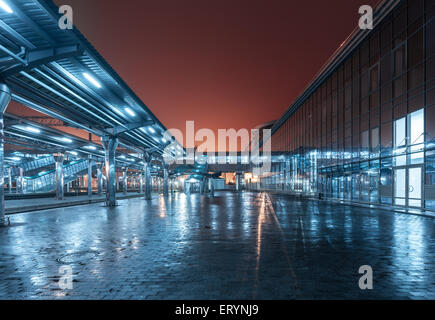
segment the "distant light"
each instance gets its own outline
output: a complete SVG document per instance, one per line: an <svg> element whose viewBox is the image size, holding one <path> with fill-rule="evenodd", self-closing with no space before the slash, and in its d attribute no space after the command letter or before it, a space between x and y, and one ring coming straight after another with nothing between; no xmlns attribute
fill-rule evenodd
<svg viewBox="0 0 435 320"><path fill-rule="evenodd" d="M161 139L163 143L166 143L168 141L164 138Z"/></svg>
<svg viewBox="0 0 435 320"><path fill-rule="evenodd" d="M124 109L130 116L134 117L135 115L136 117L136 114L131 108L127 107Z"/></svg>
<svg viewBox="0 0 435 320"><path fill-rule="evenodd" d="M27 130L33 133L39 133L42 131L39 129L31 126L27 126L26 128L25 126L25 130Z"/></svg>
<svg viewBox="0 0 435 320"><path fill-rule="evenodd" d="M96 150L97 148L96 147L92 145L87 145L89 146L84 146L84 148L91 150Z"/></svg>
<svg viewBox="0 0 435 320"><path fill-rule="evenodd" d="M96 87L99 88L101 88L101 84L94 78L89 74L87 73L83 73L83 76Z"/></svg>
<svg viewBox="0 0 435 320"><path fill-rule="evenodd" d="M5 11L8 13L12 14L13 12L13 11L9 5L7 4L2 0L0 0L0 7Z"/></svg>
<svg viewBox="0 0 435 320"><path fill-rule="evenodd" d="M122 155L118 157L121 159L125 159L125 157L126 156Z"/></svg>
<svg viewBox="0 0 435 320"><path fill-rule="evenodd" d="M14 161L19 161L22 159L19 157L11 157L10 159Z"/></svg>
<svg viewBox="0 0 435 320"><path fill-rule="evenodd" d="M78 155L78 152L74 151L69 151L67 152L76 156Z"/></svg>
<svg viewBox="0 0 435 320"><path fill-rule="evenodd" d="M151 133L155 133L156 132L154 128L153 127L149 127L148 129Z"/></svg>

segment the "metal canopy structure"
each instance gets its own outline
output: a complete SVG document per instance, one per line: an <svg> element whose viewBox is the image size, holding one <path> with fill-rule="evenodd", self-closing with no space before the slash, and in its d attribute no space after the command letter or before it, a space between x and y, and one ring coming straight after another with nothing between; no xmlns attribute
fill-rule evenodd
<svg viewBox="0 0 435 320"><path fill-rule="evenodd" d="M106 206L116 206L116 169L122 167L124 171L124 183L126 183L128 168L144 173L145 199L151 199L151 173L163 175L165 195L167 193L168 169L163 160L182 156L185 152L181 146L143 102L76 28L68 29L62 28L60 21L64 13L50 0L0 0L0 181L5 180L4 161L8 164L9 189L11 185L11 166L20 167L13 162L20 158L7 149L4 158L4 142L24 152L33 148L33 152L58 153L55 157L55 169L50 178L50 189L56 184L56 197L62 200L66 174L63 169L71 171L64 163L65 154L87 159L88 178L92 176L92 161L103 161L107 180ZM34 121L4 113L11 99L39 112ZM80 129L101 138L101 142L92 142L53 128L53 126ZM4 224L4 188L0 188L0 225ZM73 162L75 175L83 168ZM92 195L92 186L88 179L88 195ZM156 160L161 162L161 169L155 164Z"/></svg>
<svg viewBox="0 0 435 320"><path fill-rule="evenodd" d="M63 30L58 25L59 18L58 7L50 0L21 0L17 1L3 0L7 7L0 9L0 80L10 88L13 100L52 117L61 120L68 125L80 128L99 136L117 135L121 146L128 146L137 151L152 150L162 156L164 148L169 142L164 136L166 129L163 125L76 28ZM182 147L178 146L178 152L182 152Z"/></svg>

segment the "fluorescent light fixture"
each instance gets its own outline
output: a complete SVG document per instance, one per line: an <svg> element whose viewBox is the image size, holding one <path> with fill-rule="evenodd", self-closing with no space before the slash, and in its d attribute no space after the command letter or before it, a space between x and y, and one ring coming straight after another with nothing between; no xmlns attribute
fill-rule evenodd
<svg viewBox="0 0 435 320"><path fill-rule="evenodd" d="M12 14L13 12L13 11L9 5L2 0L0 0L0 7L5 11L8 13Z"/></svg>
<svg viewBox="0 0 435 320"><path fill-rule="evenodd" d="M153 127L149 127L148 129L151 133L155 133L156 132L154 128Z"/></svg>
<svg viewBox="0 0 435 320"><path fill-rule="evenodd" d="M118 114L122 116L124 116L124 113L120 110L118 108L111 106L113 107L111 107L113 111L114 111Z"/></svg>
<svg viewBox="0 0 435 320"><path fill-rule="evenodd" d="M131 108L127 107L124 109L130 116L134 117L135 115L136 117L136 114Z"/></svg>
<svg viewBox="0 0 435 320"><path fill-rule="evenodd" d="M89 146L84 146L84 148L91 150L96 150L97 148L96 147L92 145L87 145Z"/></svg>
<svg viewBox="0 0 435 320"><path fill-rule="evenodd" d="M78 152L74 151L69 151L67 152L76 156L78 155Z"/></svg>
<svg viewBox="0 0 435 320"><path fill-rule="evenodd" d="M96 87L99 88L101 88L101 84L93 77L89 74L85 72L84 74L83 72L83 76Z"/></svg>
<svg viewBox="0 0 435 320"><path fill-rule="evenodd" d="M14 161L19 161L22 159L19 157L11 157L10 159Z"/></svg>
<svg viewBox="0 0 435 320"><path fill-rule="evenodd" d="M166 143L168 141L164 138L161 139L163 143Z"/></svg>
<svg viewBox="0 0 435 320"><path fill-rule="evenodd" d="M71 143L73 142L73 140L69 138L65 137L55 137L55 139L62 142Z"/></svg>
<svg viewBox="0 0 435 320"><path fill-rule="evenodd" d="M40 129L30 126L28 126L24 128L26 130L33 133L40 133L41 131Z"/></svg>

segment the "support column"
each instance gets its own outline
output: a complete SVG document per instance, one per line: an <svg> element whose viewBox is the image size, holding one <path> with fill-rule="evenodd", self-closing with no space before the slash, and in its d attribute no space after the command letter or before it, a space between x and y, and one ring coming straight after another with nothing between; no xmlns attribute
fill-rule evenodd
<svg viewBox="0 0 435 320"><path fill-rule="evenodd" d="M105 171L107 183L106 198L106 206L111 207L116 206L116 173L115 152L119 142L117 138L113 136L105 136L101 138L102 144L105 150Z"/></svg>
<svg viewBox="0 0 435 320"><path fill-rule="evenodd" d="M128 183L127 179L128 177L127 175L128 167L125 167L123 171L122 181L123 189L122 187L123 191L123 194L126 195L127 193L127 181Z"/></svg>
<svg viewBox="0 0 435 320"><path fill-rule="evenodd" d="M169 178L169 169L167 164L166 164L163 159L163 164L162 162L163 168L163 194L164 196L168 196L169 194L168 180Z"/></svg>
<svg viewBox="0 0 435 320"><path fill-rule="evenodd" d="M88 196L91 197L92 195L92 172L93 162L92 157L93 156L89 155L88 162Z"/></svg>
<svg viewBox="0 0 435 320"><path fill-rule="evenodd" d="M103 180L102 165L100 162L97 166L97 184L98 194L101 195L103 190Z"/></svg>
<svg viewBox="0 0 435 320"><path fill-rule="evenodd" d="M24 179L23 178L23 168L20 167L18 168L19 172L19 177L17 179L16 193L22 194L23 192Z"/></svg>
<svg viewBox="0 0 435 320"><path fill-rule="evenodd" d="M210 178L208 182L209 182L209 187L210 193L213 197L214 195L214 179L212 178Z"/></svg>
<svg viewBox="0 0 435 320"><path fill-rule="evenodd" d="M64 177L63 170L64 154L60 153L62 154L58 154L55 158L56 162L55 166L56 186L56 199L59 200L63 200L64 198Z"/></svg>
<svg viewBox="0 0 435 320"><path fill-rule="evenodd" d="M142 170L139 177L139 193L141 194L143 193L143 189L144 175Z"/></svg>
<svg viewBox="0 0 435 320"><path fill-rule="evenodd" d="M200 182L200 194L204 194L205 190L205 179L203 176Z"/></svg>
<svg viewBox="0 0 435 320"><path fill-rule="evenodd" d="M240 177L240 173L238 172L236 172L236 191L241 191Z"/></svg>
<svg viewBox="0 0 435 320"><path fill-rule="evenodd" d="M151 182L151 168L150 168L152 156L151 155L145 152L143 156L144 164L144 170L143 168L144 173L144 177L145 181L144 185L145 189L144 196L146 200L151 200L151 187L152 189Z"/></svg>
<svg viewBox="0 0 435 320"><path fill-rule="evenodd" d="M8 167L8 189L10 195L12 192L12 167Z"/></svg>
<svg viewBox="0 0 435 320"><path fill-rule="evenodd" d="M5 226L6 224L5 216L4 211L4 130L3 132L4 126L4 120L3 116L6 109L11 99L10 89L4 84L0 82L0 226Z"/></svg>

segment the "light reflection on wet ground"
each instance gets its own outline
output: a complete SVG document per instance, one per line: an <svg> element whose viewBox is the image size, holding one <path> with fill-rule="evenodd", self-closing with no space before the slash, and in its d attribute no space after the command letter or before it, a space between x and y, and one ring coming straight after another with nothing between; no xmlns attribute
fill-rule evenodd
<svg viewBox="0 0 435 320"><path fill-rule="evenodd" d="M99 204L56 209L10 216L14 226L0 230L0 299L7 299L263 299L394 298L435 299L435 236L434 219L425 217L313 201L299 200L286 196L251 193L216 192L216 197L176 194L167 199L156 195L151 202L140 199L121 200L117 208L109 209ZM58 284L60 263L56 260L66 255L70 258L74 281L72 290L60 290ZM374 273L374 290L360 290L358 286L358 267L366 264L371 265ZM87 252L80 261L80 252Z"/></svg>

